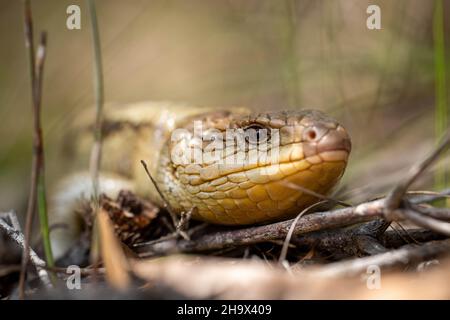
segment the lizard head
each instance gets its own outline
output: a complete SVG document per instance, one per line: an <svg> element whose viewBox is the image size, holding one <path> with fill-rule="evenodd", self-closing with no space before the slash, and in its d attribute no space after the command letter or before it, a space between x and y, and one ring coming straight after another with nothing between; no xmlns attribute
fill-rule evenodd
<svg viewBox="0 0 450 320"><path fill-rule="evenodd" d="M221 224L247 224L263 222L285 218L299 213L303 209L318 201L317 194L327 194L343 175L351 149L351 140L346 130L337 121L318 111L311 110L260 113L212 112L190 118L173 131L167 149L167 154L160 165L168 169L157 178L161 183L163 192L169 203L179 211L196 207L194 218Z"/></svg>

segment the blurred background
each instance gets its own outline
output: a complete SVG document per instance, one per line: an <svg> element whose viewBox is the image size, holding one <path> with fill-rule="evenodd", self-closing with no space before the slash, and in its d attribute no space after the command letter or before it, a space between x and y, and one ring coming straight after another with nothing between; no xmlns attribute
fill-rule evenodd
<svg viewBox="0 0 450 320"><path fill-rule="evenodd" d="M284 1L256 0L151 0L96 0L102 47L106 101L124 103L148 100L168 100L221 107L241 105L257 108L282 109L288 107L321 109L340 120L348 129L353 139L353 151L341 191L342 198L360 201L381 195L406 174L407 170L430 151L448 126L450 74L450 1L403 0L399 1L327 0L288 0ZM48 54L44 73L43 120L48 185L65 173L58 143L66 128L81 111L94 105L91 34L88 10L84 1L37 0L32 3L36 39L40 30L48 31ZM22 1L0 0L0 210L16 209L20 214L24 211L29 185L32 134L31 99L27 56L24 44ZM443 159L414 187L432 189L448 188L449 157ZM66 9L72 3L81 7L81 30L67 30L66 25ZM367 8L371 3L381 7L381 30L369 30L366 25Z"/></svg>

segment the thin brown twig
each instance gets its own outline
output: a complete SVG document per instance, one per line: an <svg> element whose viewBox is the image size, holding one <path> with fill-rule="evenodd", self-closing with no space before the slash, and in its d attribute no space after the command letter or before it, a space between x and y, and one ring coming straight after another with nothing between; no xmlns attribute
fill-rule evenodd
<svg viewBox="0 0 450 320"><path fill-rule="evenodd" d="M414 210L423 214L439 220L443 220L449 222L450 222L450 209L448 208L443 208L431 207L415 205L411 205L411 206Z"/></svg>
<svg viewBox="0 0 450 320"><path fill-rule="evenodd" d="M323 277L338 277L358 275L367 271L367 268L371 266L377 266L380 268L390 268L401 265L405 265L416 262L420 262L424 260L433 258L439 255L448 253L450 249L450 239L434 241L419 246L415 245L407 245L398 249L368 257L333 263L310 271L312 275Z"/></svg>
<svg viewBox="0 0 450 320"><path fill-rule="evenodd" d="M284 242L282 248L278 261L280 264L284 262L286 258L289 247L290 242L294 231L294 229L298 222L301 217L306 213L312 209L323 204L327 202L328 201L322 201L317 203L316 203L309 206L302 211L297 216L293 221L291 227L290 227Z"/></svg>
<svg viewBox="0 0 450 320"><path fill-rule="evenodd" d="M19 284L19 298L24 299L25 294L24 289L26 269L28 262L30 238L34 215L36 208L36 202L37 176L37 169L38 165L37 161L37 157L33 156L31 172L31 177L29 197L26 216L25 231L25 241L22 256L21 270ZM24 0L24 25L25 43L28 53L32 97L33 107L35 102L35 67L33 37L33 30L31 9L29 0ZM32 110L35 110L34 106Z"/></svg>
<svg viewBox="0 0 450 320"><path fill-rule="evenodd" d="M140 160L141 163L146 173L156 190L160 196L163 202L164 207L170 215L174 226L176 230L176 228L178 224L178 220L172 208L162 193L158 185L152 176L149 171L146 163L144 160Z"/></svg>
<svg viewBox="0 0 450 320"><path fill-rule="evenodd" d="M25 45L28 52L30 75L32 98L32 111L34 123L33 138L33 151L31 175L30 190L26 217L25 234L19 283L19 297L24 300L25 294L25 286L26 272L29 256L29 246L31 235L38 194L42 203L42 210L46 210L45 197L44 174L44 164L43 143L42 130L40 120L40 112L42 89L42 78L43 64L45 57L46 38L45 33L42 33L37 57L35 62L35 53L33 41L33 27L30 1L24 0L24 25ZM46 240L46 252L48 263L52 265L53 261L50 244ZM41 219L41 226L43 231L45 231L46 217L46 212L42 212Z"/></svg>
<svg viewBox="0 0 450 320"><path fill-rule="evenodd" d="M181 213L179 221L176 227L176 232L180 235L186 240L190 240L189 236L186 232L189 226L189 223L193 214L194 213L198 210L195 206L190 209L191 210L185 211Z"/></svg>
<svg viewBox="0 0 450 320"><path fill-rule="evenodd" d="M404 228L401 224L402 223L397 222L396 223L403 232L416 244L420 244L410 233L409 231ZM404 238L402 234L391 225L391 228L396 231L399 235L400 236L402 237L405 242L405 243L409 243L412 241L409 241L405 238Z"/></svg>
<svg viewBox="0 0 450 320"><path fill-rule="evenodd" d="M410 208L408 209L403 209L401 214L406 218L417 225L440 233L450 237L450 223L447 223L420 213Z"/></svg>
<svg viewBox="0 0 450 320"><path fill-rule="evenodd" d="M411 168L409 174L406 179L395 186L385 199L385 217L387 221L381 228L384 232L390 224L390 221L405 219L405 218L411 220L419 226L433 228L432 230L448 235L450 234L450 224L440 221L431 217L428 217L408 208L405 210L398 210L403 204L407 204L407 199L405 199L408 189L427 168L445 151L450 144L450 130L448 130L435 150L428 155L424 160Z"/></svg>
<svg viewBox="0 0 450 320"><path fill-rule="evenodd" d="M410 200L408 196L408 201L413 204L422 203L426 203L433 202L433 201L445 198L450 198L450 188L446 188L448 189L445 189L440 192L436 192L414 191L408 191L408 192L415 196L411 199Z"/></svg>
<svg viewBox="0 0 450 320"><path fill-rule="evenodd" d="M441 191L441 193L434 191L416 190L413 191L407 191L406 194L409 195L425 195L440 196L446 198L450 197L450 195L445 193L445 189L443 193ZM450 191L449 189L447 192L448 193L448 191Z"/></svg>
<svg viewBox="0 0 450 320"><path fill-rule="evenodd" d="M394 213L395 209L399 208L404 197L408 189L411 185L440 155L444 151L445 151L450 144L450 131L449 129L442 139L440 143L436 149L426 157L423 161L416 165L411 168L410 173L406 179L402 182L397 185L391 192L386 199L387 218L392 218L392 214Z"/></svg>

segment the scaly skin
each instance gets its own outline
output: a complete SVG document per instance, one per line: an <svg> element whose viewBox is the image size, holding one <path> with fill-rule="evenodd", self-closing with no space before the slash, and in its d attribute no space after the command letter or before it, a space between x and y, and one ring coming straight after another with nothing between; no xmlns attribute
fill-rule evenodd
<svg viewBox="0 0 450 320"><path fill-rule="evenodd" d="M234 225L261 223L291 217L318 200L314 196L298 190L297 186L325 195L340 179L344 173L351 147L350 139L345 129L335 120L317 111L308 110L298 111L254 113L245 108L234 108L221 111L160 103L145 103L118 108L108 108L105 117L105 131L102 171L115 173L133 182L136 192L161 203L159 195L151 185L138 161L142 159L149 163L151 173L169 204L178 213L195 207L193 218L219 224ZM231 148L241 147L241 155L249 156L248 144L234 142L218 152L218 158L206 164L190 163L186 164L174 163L173 154L193 147L182 147L170 138L175 128L185 129L187 133L193 133L193 120L202 121L203 132L214 129L218 137L215 141L225 139L225 129L242 129L241 134L250 130L279 129L279 163L270 163L269 158L259 157L257 162L231 164L218 162L233 153ZM78 149L87 154L91 143L90 134L77 136ZM199 150L205 150L207 143L197 144ZM266 140L270 143L274 136ZM196 137L190 136L190 142Z"/></svg>

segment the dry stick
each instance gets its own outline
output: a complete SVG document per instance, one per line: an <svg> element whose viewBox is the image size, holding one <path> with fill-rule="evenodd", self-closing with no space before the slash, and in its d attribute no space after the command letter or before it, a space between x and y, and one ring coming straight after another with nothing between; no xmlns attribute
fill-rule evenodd
<svg viewBox="0 0 450 320"><path fill-rule="evenodd" d="M410 207L404 197L407 193L408 189L415 180L438 158L441 153L445 151L450 143L450 130L448 130L438 147L427 157L420 163L412 167L409 175L404 181L399 183L390 193L386 198L385 203L385 216L387 220L383 227L385 231L390 224L390 221L406 218L414 222L419 226L427 228L431 228L436 231L450 236L450 226L449 224L427 216L415 211L411 208L407 208L407 210L398 210L403 200Z"/></svg>
<svg viewBox="0 0 450 320"><path fill-rule="evenodd" d="M403 215L412 222L419 226L432 230L450 237L450 223L443 222L433 218L431 218L416 211L411 209L405 209L401 211L403 211Z"/></svg>
<svg viewBox="0 0 450 320"><path fill-rule="evenodd" d="M176 227L176 231L186 240L190 240L189 236L186 232L189 226L189 223L193 214L194 213L198 211L197 207L193 206L190 210L182 212L180 217L179 222Z"/></svg>
<svg viewBox="0 0 450 320"><path fill-rule="evenodd" d="M25 228L25 237L24 248L22 254L21 270L19 284L19 295L21 299L24 299L24 289L26 269L28 262L30 238L34 215L36 208L36 199L37 179L38 157L35 156L35 152L33 152L31 175L30 190L27 209ZM28 53L30 76L32 100L34 106L35 101L35 72L33 36L32 18L30 5L29 1L24 1L24 23L25 43ZM33 107L33 113L36 108Z"/></svg>
<svg viewBox="0 0 450 320"><path fill-rule="evenodd" d="M178 238L178 234L174 231L173 233L163 236L157 239L146 242L133 244L133 247L136 248L150 245L150 246L156 243L163 242L169 240L173 240ZM189 238L190 239L192 235L199 231L199 230L203 229L208 226L208 223L205 223L198 225L187 230L187 234Z"/></svg>
<svg viewBox="0 0 450 320"><path fill-rule="evenodd" d="M450 222L450 208L440 208L428 207L424 206L412 205L412 208L416 211L421 213L439 220L444 220Z"/></svg>
<svg viewBox="0 0 450 320"><path fill-rule="evenodd" d="M413 244L420 245L427 242L435 240L442 240L447 238L444 236L429 230L420 228L421 229L416 228L412 229L409 229L403 233L407 234L409 238L413 239L413 242L407 239L399 230L387 231L383 234L382 242L385 247L393 248L397 248L402 246L406 244Z"/></svg>
<svg viewBox="0 0 450 320"><path fill-rule="evenodd" d="M412 167L409 174L408 178L404 181L398 184L391 192L386 199L386 217L390 218L396 209L400 207L403 198L411 184L429 167L450 144L450 130L448 130L446 134L441 141L438 147L427 157L423 161L417 165Z"/></svg>
<svg viewBox="0 0 450 320"><path fill-rule="evenodd" d="M26 218L25 231L24 248L22 256L21 270L19 284L19 295L20 299L24 299L25 295L25 281L29 255L29 246L34 216L36 209L38 187L44 194L43 198L45 198L45 189L43 185L37 186L44 183L43 176L43 148L42 131L40 123L40 101L41 95L39 91L43 86L35 80L43 81L41 75L36 78L35 54L33 42L33 29L30 2L26 0L24 3L24 25L25 43L28 53L32 98L32 110L34 122L33 147L33 152L31 176L30 189ZM39 60L40 68L36 71L41 72L43 64L43 56L39 56ZM41 38L41 46L45 49L45 33ZM52 262L51 259L47 262Z"/></svg>
<svg viewBox="0 0 450 320"><path fill-rule="evenodd" d="M221 249L227 247L255 244L285 237L288 233L294 221L293 219L266 225L234 230L218 232L204 235L196 239L190 241L182 240L178 241L174 240L169 240L140 246L135 248L141 257L181 252L192 252ZM368 221L384 216L384 199L381 199L361 204L355 207L350 207L322 212L312 213L303 217L294 227L293 234L298 235L321 230L333 228L337 228Z"/></svg>
<svg viewBox="0 0 450 320"><path fill-rule="evenodd" d="M367 233L364 227L372 222L369 222L361 225L361 227L351 228L331 229L319 231L298 236L293 241L297 247L313 247L319 251L325 251L353 256L362 253L366 255L374 255L367 251L368 247L361 246L360 239L375 238L369 233ZM379 244L386 248L397 248L406 244L412 244L397 230L393 229L393 231L386 231L380 239ZM415 239L417 245L428 241L445 239L446 237L425 229L413 229L408 231L408 234Z"/></svg>
<svg viewBox="0 0 450 320"><path fill-rule="evenodd" d="M46 264L35 252L35 251L28 247L29 258L36 269L40 278L45 285L51 285L51 283L47 271L45 270ZM14 227L9 226L4 220L0 218L0 228L5 231L6 235L15 242L22 248L23 252L25 252L26 241L24 235L18 230Z"/></svg>
<svg viewBox="0 0 450 320"><path fill-rule="evenodd" d="M407 195L411 194L416 196L412 199L407 200L412 204L425 203L433 202L433 201L445 198L450 198L450 188L446 188L448 189L445 189L440 192L436 192L428 191L430 192L422 191L409 191L408 190Z"/></svg>
<svg viewBox="0 0 450 320"><path fill-rule="evenodd" d="M420 244L411 234L411 233L402 226L401 223L397 222L396 223L402 231L405 234L416 244ZM406 243L411 243L411 241L409 241L397 230L391 225L391 227L405 242Z"/></svg>
<svg viewBox="0 0 450 320"><path fill-rule="evenodd" d="M241 229L217 232L203 235L189 241L183 240L178 241L172 238L168 238L164 240L159 239L154 241L137 245L135 249L141 257L145 257L182 252L197 252L222 249L228 247L242 246L256 244L286 237L293 224L294 226L292 233L295 235L301 235L317 231L339 228L370 221L380 218L384 218L385 204L385 198L380 199L360 204L354 207L349 207L322 212L311 213L303 217L295 224L293 219L261 226L250 227Z"/></svg>
<svg viewBox="0 0 450 320"><path fill-rule="evenodd" d="M0 219L6 220L7 218L9 221L11 226L16 230L20 232L22 232L21 229L21 227L16 214L14 211L9 211L11 212L1 213L0 214Z"/></svg>
<svg viewBox="0 0 450 320"><path fill-rule="evenodd" d="M401 265L406 265L413 262L420 262L424 260L431 259L439 255L447 253L450 251L450 239L429 242L419 246L415 245L408 245L398 249L368 257L333 263L319 268L316 270L311 270L309 274L314 276L329 277L333 277L352 276L367 272L367 268L375 265L381 268L393 267Z"/></svg>
<svg viewBox="0 0 450 320"><path fill-rule="evenodd" d="M429 196L427 195L436 196L436 195L446 198L450 197L450 196L448 193L450 192L450 189L445 189L444 191L440 192L419 190L417 191L409 191L408 190L407 195L424 195ZM447 194L445 194L446 192Z"/></svg>

